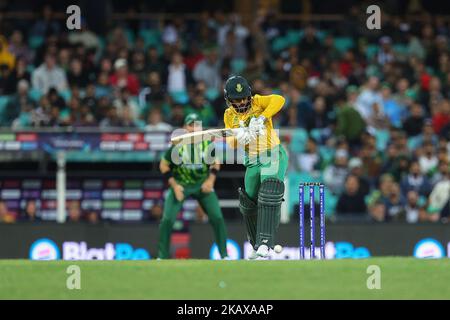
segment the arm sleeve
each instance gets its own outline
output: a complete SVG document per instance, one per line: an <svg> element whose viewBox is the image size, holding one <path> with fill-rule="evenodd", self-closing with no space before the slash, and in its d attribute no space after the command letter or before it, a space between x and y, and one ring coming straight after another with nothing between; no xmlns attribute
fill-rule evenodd
<svg viewBox="0 0 450 320"><path fill-rule="evenodd" d="M163 160L169 163L169 164L171 167L173 163L171 155L172 151L174 147L175 146L171 146L170 148L163 153L161 160Z"/></svg>
<svg viewBox="0 0 450 320"><path fill-rule="evenodd" d="M237 148L237 142L236 137L231 136L226 138L226 142L230 147L234 149ZM232 128L231 122L231 118L225 110L224 116L224 120L225 128Z"/></svg>
<svg viewBox="0 0 450 320"><path fill-rule="evenodd" d="M258 96L257 98L260 105L264 110L261 115L265 117L266 119L272 117L280 111L283 106L285 102L285 98L284 97L280 95L272 94L273 95L262 96Z"/></svg>

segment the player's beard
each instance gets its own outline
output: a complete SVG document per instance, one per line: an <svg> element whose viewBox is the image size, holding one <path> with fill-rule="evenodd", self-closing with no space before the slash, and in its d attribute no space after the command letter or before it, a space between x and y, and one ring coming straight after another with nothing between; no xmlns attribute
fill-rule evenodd
<svg viewBox="0 0 450 320"><path fill-rule="evenodd" d="M248 112L248 109L249 111L251 107L251 103L252 99L251 98L247 98L247 100L245 103L241 104L234 104L230 102L231 105L236 111L237 112L241 114Z"/></svg>

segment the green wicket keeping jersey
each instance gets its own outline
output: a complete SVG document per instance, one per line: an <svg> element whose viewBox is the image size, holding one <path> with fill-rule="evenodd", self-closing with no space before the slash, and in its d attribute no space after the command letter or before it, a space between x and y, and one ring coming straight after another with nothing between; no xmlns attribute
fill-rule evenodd
<svg viewBox="0 0 450 320"><path fill-rule="evenodd" d="M180 146L181 145L172 146L164 153L163 157L169 164L173 174L173 176L177 182L183 185L202 183L209 175L209 166L215 163L215 151L214 144L210 141L203 141L199 143Z"/></svg>

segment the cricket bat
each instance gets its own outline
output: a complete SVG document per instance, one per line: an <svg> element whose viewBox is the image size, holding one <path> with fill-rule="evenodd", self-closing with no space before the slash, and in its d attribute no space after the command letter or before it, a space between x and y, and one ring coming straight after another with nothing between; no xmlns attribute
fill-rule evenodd
<svg viewBox="0 0 450 320"><path fill-rule="evenodd" d="M217 129L210 129L201 131L197 131L180 135L175 137L171 138L171 142L176 145L180 144L182 145L189 144L198 143L205 140L211 140L215 137L222 138L236 135L239 129L233 128L235 129L225 128Z"/></svg>

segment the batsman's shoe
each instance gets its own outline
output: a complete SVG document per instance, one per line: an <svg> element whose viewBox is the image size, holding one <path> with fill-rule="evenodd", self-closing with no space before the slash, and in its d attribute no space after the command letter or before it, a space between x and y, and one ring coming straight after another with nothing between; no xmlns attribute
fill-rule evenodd
<svg viewBox="0 0 450 320"><path fill-rule="evenodd" d="M257 252L256 253L258 257L260 257L264 258L268 257L269 253L269 247L266 245L260 245L258 248Z"/></svg>
<svg viewBox="0 0 450 320"><path fill-rule="evenodd" d="M254 249L253 248L248 258L250 260L256 260L254 259L258 258L257 251Z"/></svg>

